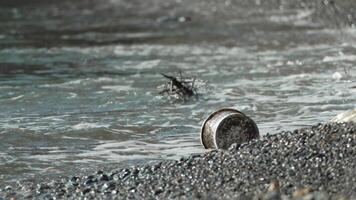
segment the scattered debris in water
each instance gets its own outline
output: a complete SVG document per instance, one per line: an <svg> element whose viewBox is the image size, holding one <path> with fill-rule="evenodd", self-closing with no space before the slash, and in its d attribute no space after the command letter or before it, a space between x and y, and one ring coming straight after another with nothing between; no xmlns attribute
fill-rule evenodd
<svg viewBox="0 0 356 200"><path fill-rule="evenodd" d="M161 91L160 90L159 94L164 95L166 95L175 99L183 100L184 101L189 99L193 97L198 98L198 94L197 89L205 82L196 79L195 77L184 77L181 72L179 72L179 76L168 75L161 73L161 75L167 79L168 79L168 83L167 81L163 86L159 87Z"/></svg>

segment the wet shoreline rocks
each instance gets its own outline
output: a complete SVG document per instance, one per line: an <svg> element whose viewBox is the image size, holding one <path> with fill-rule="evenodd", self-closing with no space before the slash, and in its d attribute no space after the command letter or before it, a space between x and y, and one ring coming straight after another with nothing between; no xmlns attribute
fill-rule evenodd
<svg viewBox="0 0 356 200"><path fill-rule="evenodd" d="M32 185L24 184L0 189L0 198L9 199L13 197L17 199L27 198L32 199L144 199L356 199L356 123L337 123L319 124L311 127L303 128L290 132L283 132L271 135L266 135L241 146L233 145L227 150L214 150L201 154L194 154L176 161L165 161L150 165L143 165L109 171L98 171L92 175L76 176L54 180Z"/></svg>

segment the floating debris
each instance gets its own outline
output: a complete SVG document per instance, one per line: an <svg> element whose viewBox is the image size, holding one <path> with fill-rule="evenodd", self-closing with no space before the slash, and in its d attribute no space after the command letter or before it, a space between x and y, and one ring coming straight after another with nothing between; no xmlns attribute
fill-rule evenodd
<svg viewBox="0 0 356 200"><path fill-rule="evenodd" d="M181 73L180 73L179 77L172 76L161 73L162 76L169 80L169 82L168 82L163 85L163 89L158 94L165 95L175 98L175 99L186 100L192 97L198 97L197 87L196 82L197 82L195 77L191 78L192 77L183 77Z"/></svg>

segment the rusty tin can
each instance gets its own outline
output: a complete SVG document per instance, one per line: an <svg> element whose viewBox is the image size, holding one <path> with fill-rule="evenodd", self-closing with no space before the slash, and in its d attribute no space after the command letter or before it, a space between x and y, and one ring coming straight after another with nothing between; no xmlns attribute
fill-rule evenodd
<svg viewBox="0 0 356 200"><path fill-rule="evenodd" d="M241 112L235 109L229 108L223 108L212 113L204 122L202 126L201 133L201 142L203 146L207 149L215 148L218 149L228 149L232 144L236 143L239 145L245 142L249 141L253 139L259 138L259 131L257 126L255 122L250 118Z"/></svg>

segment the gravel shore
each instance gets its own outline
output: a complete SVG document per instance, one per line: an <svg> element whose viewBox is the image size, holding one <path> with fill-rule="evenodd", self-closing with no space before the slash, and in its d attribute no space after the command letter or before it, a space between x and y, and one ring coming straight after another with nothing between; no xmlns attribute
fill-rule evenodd
<svg viewBox="0 0 356 200"><path fill-rule="evenodd" d="M53 199L138 199L356 199L356 123L335 124L322 124L289 132L283 132L276 134L268 135L239 147L232 145L229 150L214 150L200 155L194 155L175 161L165 161L152 165L134 166L124 169L115 169L111 171L101 171L85 176L77 176L45 182L40 184L18 184L18 186L8 186L0 189L0 196L6 199L14 198Z"/></svg>

